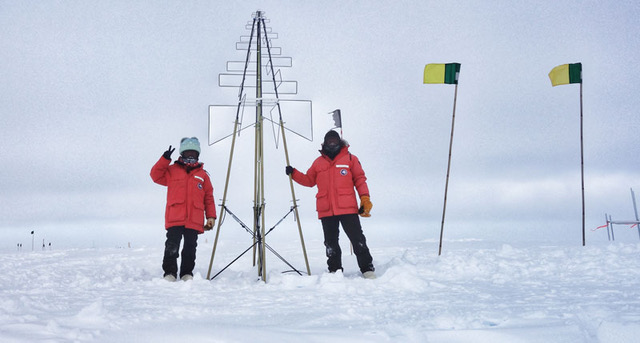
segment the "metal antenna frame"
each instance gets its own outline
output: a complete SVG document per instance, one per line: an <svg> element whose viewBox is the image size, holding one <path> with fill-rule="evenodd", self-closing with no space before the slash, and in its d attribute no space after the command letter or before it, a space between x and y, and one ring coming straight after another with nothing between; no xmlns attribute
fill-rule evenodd
<svg viewBox="0 0 640 343"><path fill-rule="evenodd" d="M635 220L613 220L611 215L605 213L605 217L608 237L609 241L615 241L615 237L613 227L614 229L614 225L633 225L637 226L638 233L640 237L640 219L637 208L635 194L632 188L630 190L633 207L635 216Z"/></svg>
<svg viewBox="0 0 640 343"><path fill-rule="evenodd" d="M249 39L239 93L227 171L220 213L208 271L206 279L212 279L211 272L221 227L227 212L246 230L252 234L253 244L239 256L217 274L212 277L214 278L236 261L253 247L253 262L255 267L257 257L258 276L266 283L266 248L300 274L300 272L294 268L267 244L265 240L266 235L273 230L275 226L266 232L265 219L264 149L263 126L264 128L263 103L263 93L275 94L278 113L279 127L282 137L286 162L289 166L289 158L286 140L284 123L280 106L278 87L284 82L276 81L276 77L268 34L269 29L265 26L264 12L258 10L254 16ZM226 203L236 138L241 128L240 116L245 100L245 85L251 61L251 52L254 45L256 54L255 68L256 108L254 160L254 184L253 231L249 230L247 226L227 208ZM310 275L310 271L292 178L289 175L289 180L293 205L290 210L276 225L280 224L284 218L293 212L297 224L306 266L307 274ZM263 39L266 44L266 49L268 54L267 73L271 75L271 82L273 86L273 93L263 92L262 66L262 45ZM255 36L255 44L252 43Z"/></svg>

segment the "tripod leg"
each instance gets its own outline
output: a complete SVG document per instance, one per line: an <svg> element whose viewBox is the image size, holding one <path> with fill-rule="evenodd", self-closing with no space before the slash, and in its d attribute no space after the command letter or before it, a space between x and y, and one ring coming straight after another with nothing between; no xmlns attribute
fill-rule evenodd
<svg viewBox="0 0 640 343"><path fill-rule="evenodd" d="M229 159L222 201L220 213L216 233L208 270L207 277L209 279L212 267L216 249L220 231L224 216L226 207L225 205L226 203L228 187L229 183L232 164L237 134L239 125L240 125L239 120L240 104L238 104L235 123L234 128L232 141L230 150Z"/></svg>
<svg viewBox="0 0 640 343"><path fill-rule="evenodd" d="M307 274L310 275L310 269L306 249L302 230L295 193L292 176L289 174L289 180L292 199L293 203L295 220L297 224L304 258L307 271ZM287 165L290 165L288 150L285 133L284 124L280 113L280 127L282 136L282 140L285 154L285 158ZM277 104L279 112L280 112L280 106L281 105Z"/></svg>

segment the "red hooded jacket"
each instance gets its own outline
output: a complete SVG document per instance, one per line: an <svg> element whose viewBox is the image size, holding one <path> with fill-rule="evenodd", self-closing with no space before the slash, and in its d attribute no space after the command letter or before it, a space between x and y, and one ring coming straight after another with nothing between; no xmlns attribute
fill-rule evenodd
<svg viewBox="0 0 640 343"><path fill-rule="evenodd" d="M349 153L348 146L344 146L338 154L333 160L321 152L321 156L316 159L308 170L306 174L294 169L292 176L293 180L303 186L312 187L317 185L318 191L316 198L316 205L319 218L347 214L358 214L358 203L356 197L355 191L356 189L360 197L370 194L366 181L366 176L359 160L356 156Z"/></svg>
<svg viewBox="0 0 640 343"><path fill-rule="evenodd" d="M165 215L165 228L176 226L181 226L198 231L200 233L204 232L203 225L206 218L217 218L213 193L213 189L209 175L203 168L202 162L196 167L190 170L184 165L176 163L170 165L171 161L163 157L161 157L151 170L150 175L154 182L167 187L167 199Z"/></svg>

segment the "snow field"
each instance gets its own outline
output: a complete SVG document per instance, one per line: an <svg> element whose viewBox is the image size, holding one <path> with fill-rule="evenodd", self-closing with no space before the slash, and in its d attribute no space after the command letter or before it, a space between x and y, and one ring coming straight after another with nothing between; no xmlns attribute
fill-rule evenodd
<svg viewBox="0 0 640 343"><path fill-rule="evenodd" d="M640 244L620 243L584 247L561 245L515 247L507 244L477 240L448 241L442 256L437 257L437 241L389 242L371 248L379 277L375 280L363 279L357 269L354 256L343 253L345 273L326 274L322 242L307 242L312 276L299 276L294 273L282 273L287 267L268 255L268 283L258 281L257 272L246 259L241 259L212 281L205 280L212 245L200 244L194 281L169 283L161 279L162 246L127 249L84 249L31 252L0 253L0 311L0 340L4 342L168 342L187 338L192 341L237 342L255 341L368 342L633 342L640 334ZM214 271L236 255L226 251L215 258ZM283 256L294 255L298 246L282 250ZM291 259L295 266L304 262Z"/></svg>

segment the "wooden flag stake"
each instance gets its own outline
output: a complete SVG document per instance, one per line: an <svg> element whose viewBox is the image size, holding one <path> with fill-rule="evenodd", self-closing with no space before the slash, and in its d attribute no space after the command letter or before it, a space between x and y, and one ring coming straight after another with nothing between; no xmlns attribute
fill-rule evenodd
<svg viewBox="0 0 640 343"><path fill-rule="evenodd" d="M581 78L580 87L580 138L581 160L581 180L582 202L582 245L584 246L586 245L585 232L585 198L584 175L584 165L583 132L583 91L582 80Z"/></svg>
<svg viewBox="0 0 640 343"><path fill-rule="evenodd" d="M455 112L456 108L457 96L458 82L455 85L454 99L452 120L450 141L449 148L448 161L446 177L444 197L443 213L442 214L441 228L439 244L439 248L438 255L441 255L443 236L445 216L446 211L447 197L450 170L452 151L453 138L454 134L455 118Z"/></svg>

